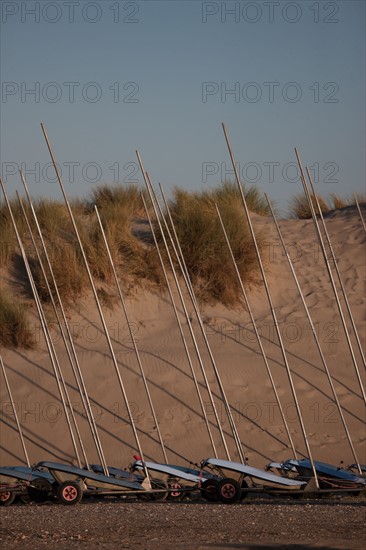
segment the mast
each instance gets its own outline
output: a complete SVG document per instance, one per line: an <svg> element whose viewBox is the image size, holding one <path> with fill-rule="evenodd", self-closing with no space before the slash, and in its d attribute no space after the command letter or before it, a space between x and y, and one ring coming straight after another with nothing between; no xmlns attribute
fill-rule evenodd
<svg viewBox="0 0 366 550"><path fill-rule="evenodd" d="M31 468L31 466L24 439L22 430L20 425L18 416L13 398L8 379L7 375L1 354L0 356L0 363L4 378L8 393L13 412L17 427L18 431L26 462L27 466Z"/></svg>
<svg viewBox="0 0 366 550"><path fill-rule="evenodd" d="M47 348L50 358L60 396L69 430L72 443L74 448L75 454L79 467L82 467L79 453L71 424L68 410L66 404L64 393L66 386L57 359L48 328L47 322L43 310L33 277L20 235L17 228L10 203L8 199L5 187L0 176L0 183L11 219L21 254L26 270L35 302L42 329L45 339ZM71 404L69 400L70 408L70 412L73 413Z"/></svg>
<svg viewBox="0 0 366 550"><path fill-rule="evenodd" d="M223 131L232 163L236 179L248 225L251 234L257 257L266 293L278 339L291 390L300 424L301 430L312 468L317 489L319 488L319 484L317 475L305 427L291 371L284 345L272 299L262 261L256 237L250 215L245 196L240 180L230 142L224 124L222 124Z"/></svg>
<svg viewBox="0 0 366 550"><path fill-rule="evenodd" d="M292 450L294 454L295 459L297 458L297 454L283 409L281 402L274 380L266 354L260 337L256 323L249 301L233 252L218 206L215 205L217 213L225 238L233 264L237 277L244 299L254 330L256 337L266 368L276 399L288 438Z"/></svg>
<svg viewBox="0 0 366 550"><path fill-rule="evenodd" d="M316 331L300 285L291 259L289 254L277 221L267 194L265 194L266 199L282 246L284 253L286 257L293 277L309 322L310 327L326 374L333 394L334 400L337 406L341 419L352 453L360 474L362 473L358 459L355 450L341 406L338 397L325 357L320 344L318 336Z"/></svg>
<svg viewBox="0 0 366 550"><path fill-rule="evenodd" d="M101 307L94 282L82 243L68 198L65 190L57 164L43 122L41 126L48 149L53 163L59 185L61 189L64 199L74 231L75 235L77 239L84 263L89 279L97 308L103 328L112 360L115 370L117 378L127 411L129 420L133 433L137 448L141 458L144 468L145 475L147 479L148 483L151 489L149 473L145 465L145 461L144 456L135 424L120 371L106 323Z"/></svg>
<svg viewBox="0 0 366 550"><path fill-rule="evenodd" d="M295 147L295 152L301 172L301 179L304 190L310 209L316 233L321 247L322 253L331 284L334 295L341 320L347 342L357 378L360 387L362 398L366 404L366 396L353 348L339 298L333 275L326 252L325 247L312 201L308 188L299 154Z"/></svg>
<svg viewBox="0 0 366 550"><path fill-rule="evenodd" d="M163 456L166 463L168 462L167 456L157 417L151 396L141 359L138 349L136 340L132 330L125 302L120 285L110 249L96 204L94 205L95 211L98 221L107 253L119 295L121 304L127 323L129 332L142 378L152 414L157 431Z"/></svg>

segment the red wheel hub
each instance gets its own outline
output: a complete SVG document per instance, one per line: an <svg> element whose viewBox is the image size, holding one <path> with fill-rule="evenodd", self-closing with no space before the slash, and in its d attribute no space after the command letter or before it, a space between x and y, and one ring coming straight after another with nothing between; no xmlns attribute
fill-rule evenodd
<svg viewBox="0 0 366 550"><path fill-rule="evenodd" d="M68 486L64 488L62 492L62 495L65 500L70 501L71 501L78 497L77 496L78 494L76 488L72 486Z"/></svg>
<svg viewBox="0 0 366 550"><path fill-rule="evenodd" d="M221 491L222 491L222 495L226 497L227 498L232 498L235 494L235 488L232 484L228 483L227 483L223 485Z"/></svg>
<svg viewBox="0 0 366 550"><path fill-rule="evenodd" d="M181 494L182 493L178 491L174 491L170 493L171 497L176 498L178 498ZM181 489L181 485L177 483L174 483L170 485L171 490L172 489Z"/></svg>

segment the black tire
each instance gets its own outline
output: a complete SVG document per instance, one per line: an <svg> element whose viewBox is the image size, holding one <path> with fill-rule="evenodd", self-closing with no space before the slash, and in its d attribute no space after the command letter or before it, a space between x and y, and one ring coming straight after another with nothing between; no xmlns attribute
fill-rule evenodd
<svg viewBox="0 0 366 550"><path fill-rule="evenodd" d="M28 506L31 502L31 500L29 496L28 492L19 495L18 501L23 505L27 505Z"/></svg>
<svg viewBox="0 0 366 550"><path fill-rule="evenodd" d="M217 490L217 494L218 498L222 503L227 504L231 504L239 501L241 494L241 488L239 484L236 480L229 478L224 478L218 483Z"/></svg>
<svg viewBox="0 0 366 550"><path fill-rule="evenodd" d="M246 491L241 491L240 500L241 501L245 499L248 495L248 492ZM248 485L246 481L244 479L241 484L241 489L248 489Z"/></svg>
<svg viewBox="0 0 366 550"><path fill-rule="evenodd" d="M218 500L217 488L218 486L218 481L213 479L208 479L203 482L201 488L201 494L204 499L210 502L217 502Z"/></svg>
<svg viewBox="0 0 366 550"><path fill-rule="evenodd" d="M16 497L16 494L10 491L3 491L1 492L0 493L0 505L3 506L10 506L14 501Z"/></svg>
<svg viewBox="0 0 366 550"><path fill-rule="evenodd" d="M69 506L74 505L81 501L83 494L83 492L79 483L74 481L66 481L57 487L56 495L58 500L63 504Z"/></svg>
<svg viewBox="0 0 366 550"><path fill-rule="evenodd" d="M49 498L52 493L52 485L47 479L43 478L38 478L33 480L27 490L29 496L31 500L37 503L43 503Z"/></svg>
<svg viewBox="0 0 366 550"><path fill-rule="evenodd" d="M168 489L168 485L165 481L155 478L151 480L151 486L152 490L159 489L159 490L166 489L166 491L164 492L155 493L146 491L145 492L141 491L138 495L138 499L142 500L146 502L157 501L162 501L167 498L169 494Z"/></svg>

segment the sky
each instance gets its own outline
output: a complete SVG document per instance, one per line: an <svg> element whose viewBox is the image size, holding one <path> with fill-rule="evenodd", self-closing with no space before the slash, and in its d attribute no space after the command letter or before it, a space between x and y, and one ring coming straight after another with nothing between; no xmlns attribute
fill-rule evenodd
<svg viewBox="0 0 366 550"><path fill-rule="evenodd" d="M337 193L346 196L365 191L365 3L361 1L211 1L46 1L11 1L1 0L1 119L0 126L2 178L10 195L21 188L18 169L22 167L33 197L61 198L40 125L45 124L69 197L86 197L98 184L144 184L135 156L138 149L154 183L160 182L170 195L174 185L195 191L216 187L222 180L234 178L221 124L226 125L242 180L259 186L285 211L291 197L302 191L293 147L299 148L303 163L311 168L318 193Z"/></svg>

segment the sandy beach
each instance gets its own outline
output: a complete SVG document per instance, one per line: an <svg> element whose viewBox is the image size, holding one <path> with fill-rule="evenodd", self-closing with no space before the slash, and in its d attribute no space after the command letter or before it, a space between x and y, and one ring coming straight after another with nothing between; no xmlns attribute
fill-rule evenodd
<svg viewBox="0 0 366 550"><path fill-rule="evenodd" d="M19 502L1 510L1 539L6 548L78 547L119 548L240 548L324 549L361 549L365 536L365 500L361 497L336 497L319 500L245 499L242 503L229 507L200 500L177 502L134 502L128 499L86 499L74 509L51 503L25 505ZM213 453L168 295L132 289L126 302L169 461L181 465L199 462ZM245 454L251 466L262 468L271 460L279 462L293 456L275 398L247 311L240 304L232 310L218 304L202 307L202 314L207 334L233 414ZM264 232L263 258L270 289L312 452L315 459L337 464L355 462L301 302L270 219L255 216L256 229ZM313 320L359 460L365 462L365 413L356 376L324 263L315 235L311 220L281 220L280 225ZM77 463L35 308L29 299L29 310L38 344L34 351L1 350L31 463L43 460ZM125 406L92 296L87 293L80 302L68 308L68 318L106 459L110 466L127 468L137 451ZM146 459L162 461L163 457L126 322L116 295L114 306L104 311L113 346ZM364 283L365 279L364 232L356 210L352 207L330 214L326 221L360 337L365 335ZM257 283L247 289L250 302L296 449L300 457L307 454L263 286ZM99 462L83 407L57 327L51 323L52 335L74 409L89 463ZM1 384L1 465L25 464L5 384ZM191 306L190 313L232 459L238 457L215 376ZM211 428L220 457L225 457L211 404L196 361L195 368ZM19 292L21 285L12 272L2 269L1 284L11 292ZM188 339L187 323L180 308L181 321ZM356 343L351 332L352 343L359 363Z"/></svg>
<svg viewBox="0 0 366 550"><path fill-rule="evenodd" d="M6 548L55 548L63 550L70 547L111 549L120 548L135 548L148 549L152 548L207 549L222 549L239 548L243 550L267 549L302 550L314 549L329 550L359 550L364 548L365 532L365 503L350 501L327 501L291 502L287 500L278 502L260 501L233 506L218 505L210 503L151 503L85 502L76 508L66 508L60 505L42 505L30 506L26 509L20 505L1 509L0 516L2 521L1 538Z"/></svg>

